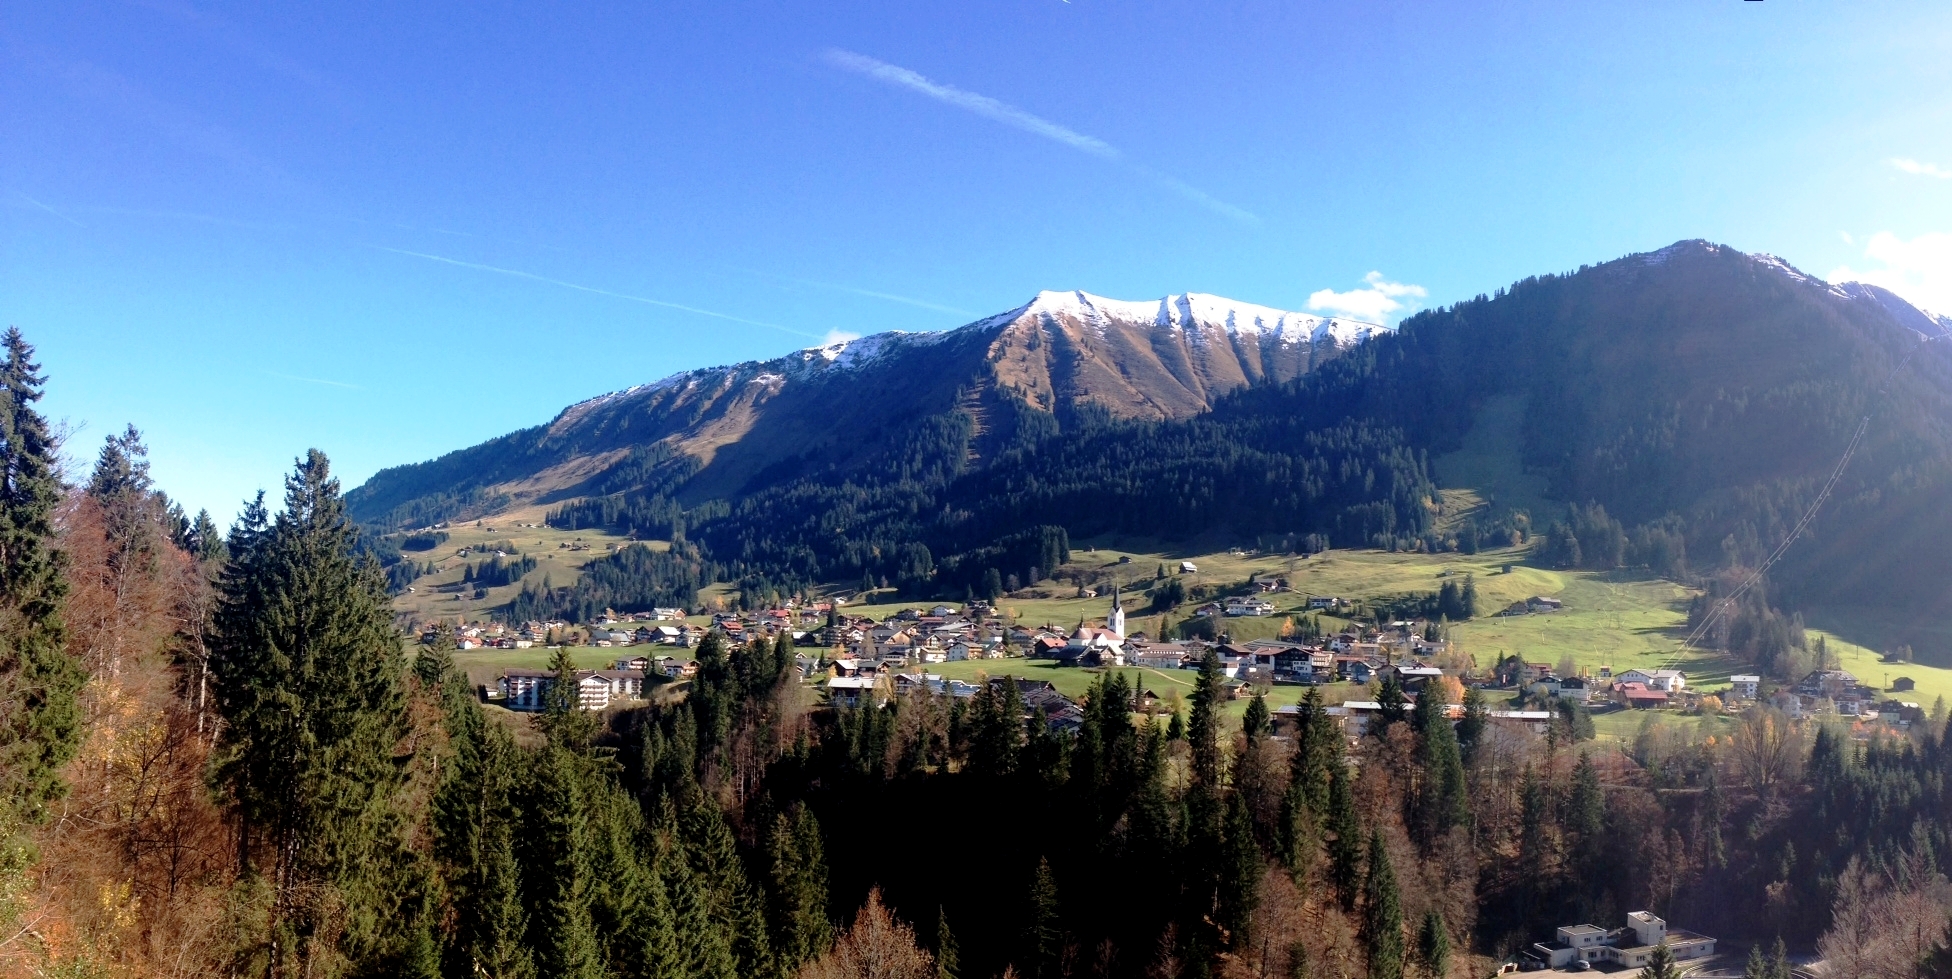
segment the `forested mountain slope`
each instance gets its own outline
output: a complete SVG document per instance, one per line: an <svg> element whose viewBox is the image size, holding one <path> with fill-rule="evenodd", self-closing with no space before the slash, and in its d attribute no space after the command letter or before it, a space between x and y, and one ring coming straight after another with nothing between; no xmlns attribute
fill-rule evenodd
<svg viewBox="0 0 1952 979"><path fill-rule="evenodd" d="M1952 564L1952 524L1943 507L1952 488L1952 346L1939 340L1950 326L1871 286L1829 286L1775 260L1697 241L1563 275L1528 279L1498 294L1413 318L1390 341L1376 344L1292 393L1249 394L1225 412L1296 411L1348 416L1400 428L1433 457L1456 448L1486 404L1516 397L1525 407L1512 450L1558 501L1603 504L1606 518L1574 520L1587 528L1576 541L1547 541L1549 559L1602 567L1628 559L1667 571L1756 564L1792 531L1863 425L1863 435L1826 508L1773 574L1794 602L1855 602L1939 614Z"/></svg>
<svg viewBox="0 0 1952 979"><path fill-rule="evenodd" d="M1193 293L1145 303L1109 300L1079 292L1045 292L1023 307L943 333L886 333L804 350L774 360L690 371L571 406L550 422L424 463L384 470L347 496L359 519L396 527L499 510L513 504L649 487L692 503L748 493L807 471L853 472L954 412L969 419L965 462L977 464L1024 434L1061 427L1080 410L1094 416L1163 420L1206 412L1216 398L1245 385L1294 379L1382 329L1363 323L1291 313Z"/></svg>
<svg viewBox="0 0 1952 979"><path fill-rule="evenodd" d="M385 472L357 493L361 516L401 518L434 496L400 509L401 486L429 487L441 468L463 458L504 487L536 477L536 461L576 458L595 476L559 493L584 497L556 511L553 521L692 540L725 576L781 586L882 577L913 591L961 593L993 570L1034 580L1058 534L1132 533L1170 540L1205 536L1355 546L1467 547L1463 537L1542 532L1541 560L1578 567L1645 565L1674 576L1756 565L1794 528L1862 427L1863 433L1830 501L1772 576L1791 603L1852 603L1930 619L1943 614L1952 547L1952 345L1935 341L1949 325L1872 286L1830 286L1771 258L1692 240L1570 273L1529 278L1495 294L1419 315L1371 340L1269 315L1251 329L1201 316L1200 297L1137 308L1086 297L1046 294L1025 309L939 336L892 335L829 352L803 351L799 374L763 365L695 373L571 409L554 424L424 465ZM1500 499L1470 521L1437 520L1444 458L1464 444L1488 406L1501 406L1498 447L1545 495L1522 514ZM825 398L823 412L781 410L792 397Z"/></svg>

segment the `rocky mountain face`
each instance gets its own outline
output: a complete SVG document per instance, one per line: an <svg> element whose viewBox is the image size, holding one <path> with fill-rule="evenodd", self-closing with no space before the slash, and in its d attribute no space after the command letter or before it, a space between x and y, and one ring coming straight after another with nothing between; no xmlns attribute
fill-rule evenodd
<svg viewBox="0 0 1952 979"><path fill-rule="evenodd" d="M579 495L632 454L651 450L679 496L689 502L735 495L814 465L844 469L883 450L917 417L963 411L973 424L969 461L976 464L1022 435L1023 426L1063 425L1079 414L1159 421L1189 417L1210 409L1215 399L1251 384L1290 381L1386 330L1374 324L1288 312L1201 294L1173 295L1150 303L1111 300L1081 292L1043 292L1023 306L946 332L890 332L803 350L772 360L693 370L572 405L551 422L425 463L384 470L348 496L358 518L397 527Z"/></svg>

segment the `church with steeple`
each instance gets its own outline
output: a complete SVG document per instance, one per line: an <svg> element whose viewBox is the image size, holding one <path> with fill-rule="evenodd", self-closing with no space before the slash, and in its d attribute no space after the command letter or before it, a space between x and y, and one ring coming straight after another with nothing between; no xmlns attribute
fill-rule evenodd
<svg viewBox="0 0 1952 979"><path fill-rule="evenodd" d="M1063 648L1054 652L1060 664L1092 667L1125 665L1125 612L1119 590L1115 585L1112 607L1105 627L1101 628L1087 625L1082 620Z"/></svg>

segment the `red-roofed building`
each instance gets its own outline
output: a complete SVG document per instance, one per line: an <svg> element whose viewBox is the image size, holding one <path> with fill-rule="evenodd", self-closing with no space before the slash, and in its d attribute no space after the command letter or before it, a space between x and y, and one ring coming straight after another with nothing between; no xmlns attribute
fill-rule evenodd
<svg viewBox="0 0 1952 979"><path fill-rule="evenodd" d="M1663 691L1650 689L1647 685L1637 682L1626 682L1616 686L1615 691L1616 698L1630 708L1640 709L1666 707L1670 695Z"/></svg>

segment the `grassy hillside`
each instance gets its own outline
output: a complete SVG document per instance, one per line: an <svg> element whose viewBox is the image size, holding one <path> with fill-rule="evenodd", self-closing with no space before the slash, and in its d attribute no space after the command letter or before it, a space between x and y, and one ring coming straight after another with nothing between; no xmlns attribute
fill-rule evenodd
<svg viewBox="0 0 1952 979"><path fill-rule="evenodd" d="M540 518L523 513L444 528L450 538L430 551L407 553L407 559L420 563L435 562L441 570L414 580L411 591L395 596L395 611L422 621L474 621L489 618L489 610L508 602L524 584L539 584L546 576L556 585L567 585L579 575L583 565L628 542L624 537L595 530L561 531L541 525ZM461 588L465 567L492 558L496 547L512 546L523 556L534 556L540 566L517 582L488 589L484 598L475 599L473 587ZM463 549L471 552L465 559L458 555ZM664 547L661 541L649 546Z"/></svg>

